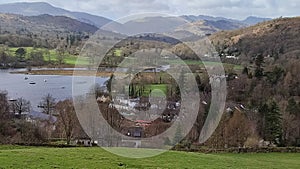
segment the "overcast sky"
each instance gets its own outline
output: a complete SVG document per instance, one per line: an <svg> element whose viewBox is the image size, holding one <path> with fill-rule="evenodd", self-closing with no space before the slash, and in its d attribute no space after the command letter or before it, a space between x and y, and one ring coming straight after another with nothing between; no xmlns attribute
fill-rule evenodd
<svg viewBox="0 0 300 169"><path fill-rule="evenodd" d="M190 15L188 14L197 15L204 14L205 15L220 16L237 19L243 19L249 16L271 17L273 18L283 16L300 16L300 0L251 0L253 1L245 0L22 0L0 0L0 3L17 2L47 2L55 6L74 11L79 11L86 12L107 17L112 19L116 19L122 17L132 14L147 12L156 12L174 15Z"/></svg>

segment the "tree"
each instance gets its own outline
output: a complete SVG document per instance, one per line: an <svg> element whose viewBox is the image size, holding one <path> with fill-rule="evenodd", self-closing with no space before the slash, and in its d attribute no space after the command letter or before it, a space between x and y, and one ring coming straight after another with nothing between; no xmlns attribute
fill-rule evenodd
<svg viewBox="0 0 300 169"><path fill-rule="evenodd" d="M246 141L250 134L250 130L249 129L250 123L246 115L243 113L239 111L234 111L231 118L230 118L226 124L224 134L226 145L230 147L243 147Z"/></svg>
<svg viewBox="0 0 300 169"><path fill-rule="evenodd" d="M289 113L285 113L283 114L282 123L283 123L282 126L282 145L287 146L293 146L291 145L297 146L296 143L296 139L298 136L298 134L297 130L299 127L299 123L297 119L294 114Z"/></svg>
<svg viewBox="0 0 300 169"><path fill-rule="evenodd" d="M184 70L181 70L181 71L178 78L178 82L176 86L175 87L175 97L178 101L181 97L181 93L187 90L185 90L186 85L185 82L186 82L185 79L185 74Z"/></svg>
<svg viewBox="0 0 300 169"><path fill-rule="evenodd" d="M2 119L6 119L8 117L9 111L9 105L7 99L7 93L5 92L0 92L0 120Z"/></svg>
<svg viewBox="0 0 300 169"><path fill-rule="evenodd" d="M3 45L0 45L0 67L4 67L5 68L7 67L9 62L10 62L11 58L9 51L7 46Z"/></svg>
<svg viewBox="0 0 300 169"><path fill-rule="evenodd" d="M36 143L38 144L46 142L46 134L44 126L43 128L39 126L38 122L36 123L27 122L26 120L18 120L20 121L16 121L14 125L16 126L16 130L18 131L18 142L21 143Z"/></svg>
<svg viewBox="0 0 300 169"><path fill-rule="evenodd" d="M271 84L276 85L281 77L283 76L285 71L284 70L283 68L276 66L275 67L271 73L270 71L267 75L267 79Z"/></svg>
<svg viewBox="0 0 300 169"><path fill-rule="evenodd" d="M11 122L12 117L9 112L9 104L7 98L7 93L5 92L0 91L0 143L9 143L10 141L9 139L12 134L13 130L10 124Z"/></svg>
<svg viewBox="0 0 300 169"><path fill-rule="evenodd" d="M9 112L9 108L7 98L7 93L2 91L0 93L0 117L1 119L6 117L8 112Z"/></svg>
<svg viewBox="0 0 300 169"><path fill-rule="evenodd" d="M259 108L259 115L260 115L258 123L258 130L260 135L264 138L265 138L265 129L266 117L268 110L269 112L269 108L267 104L268 103L266 103L262 104Z"/></svg>
<svg viewBox="0 0 300 169"><path fill-rule="evenodd" d="M27 52L26 51L24 48L18 48L15 52L15 56L17 57L18 61L25 61L25 56Z"/></svg>
<svg viewBox="0 0 300 169"><path fill-rule="evenodd" d="M60 65L64 64L65 56L65 49L61 47L59 48L57 48L56 51L56 56L57 54L56 59L57 61L59 65Z"/></svg>
<svg viewBox="0 0 300 169"><path fill-rule="evenodd" d="M129 96L131 97L135 97L135 89L133 84L132 82L129 86Z"/></svg>
<svg viewBox="0 0 300 169"><path fill-rule="evenodd" d="M48 49L44 49L44 51L43 52L46 57L48 62L50 63L51 61L51 55L49 50Z"/></svg>
<svg viewBox="0 0 300 169"><path fill-rule="evenodd" d="M276 102L274 101L272 101L268 106L268 111L266 112L265 123L265 129L264 127L265 133L265 140L271 141L275 143L279 143L279 140L282 134L282 120L280 110Z"/></svg>
<svg viewBox="0 0 300 169"><path fill-rule="evenodd" d="M72 138L73 138L76 127L76 124L78 124L78 120L76 114L75 109L71 100L64 100L66 101L61 101L56 104L56 110L59 115L58 118L59 122L63 129L67 142L68 146L70 143Z"/></svg>
<svg viewBox="0 0 300 169"><path fill-rule="evenodd" d="M40 66L44 64L44 60L43 51L32 51L30 54L30 61L32 65Z"/></svg>
<svg viewBox="0 0 300 169"><path fill-rule="evenodd" d="M255 63L256 67L255 72L255 77L259 78L260 79L264 74L263 63L264 65L264 56L262 54L258 54L255 59Z"/></svg>
<svg viewBox="0 0 300 169"><path fill-rule="evenodd" d="M288 104L286 108L286 112L288 112L284 114L284 123L283 127L284 129L284 133L283 138L286 143L289 142L290 144L293 139L295 143L296 141L297 143L296 138L300 138L300 103L297 104L297 103L294 98L292 98L288 100ZM296 142L295 145L297 144Z"/></svg>
<svg viewBox="0 0 300 169"><path fill-rule="evenodd" d="M110 78L109 79L106 83L107 91L108 89L109 94L111 94L112 90L112 82L114 78L114 74L111 74Z"/></svg>
<svg viewBox="0 0 300 169"><path fill-rule="evenodd" d="M39 106L43 111L43 113L51 115L54 113L55 107L56 102L54 96L53 98L51 94L49 94L45 95L42 99L42 101L41 101Z"/></svg>
<svg viewBox="0 0 300 169"><path fill-rule="evenodd" d="M248 75L249 75L249 68L248 67L244 67L244 68L242 73Z"/></svg>
<svg viewBox="0 0 300 169"><path fill-rule="evenodd" d="M44 128L41 128L37 121L34 123L28 122L24 119L22 119L14 120L12 115L10 111L9 110L9 104L7 98L7 93L5 92L0 92L0 143L7 144L16 143L41 143L45 141L46 141L44 132ZM18 100L13 103L14 108L19 109L19 111L24 111L30 107L29 102L21 98L18 99Z"/></svg>
<svg viewBox="0 0 300 169"><path fill-rule="evenodd" d="M12 108L14 113L18 113L19 116L21 116L21 114L25 112L29 112L30 111L30 107L31 107L30 101L28 101L23 98L19 98L14 102L12 104Z"/></svg>
<svg viewBox="0 0 300 169"><path fill-rule="evenodd" d="M262 67L262 66L264 62L264 58L262 54L258 54L255 59L255 65L258 67Z"/></svg>
<svg viewBox="0 0 300 169"><path fill-rule="evenodd" d="M180 125L178 125L176 129L175 134L173 139L173 143L174 145L179 143L183 138L182 134L182 130Z"/></svg>
<svg viewBox="0 0 300 169"><path fill-rule="evenodd" d="M292 98L288 100L288 104L286 110L288 112L291 114L298 115L296 114L300 113L300 108L299 103L298 105L294 98Z"/></svg>
<svg viewBox="0 0 300 169"><path fill-rule="evenodd" d="M197 74L195 79L196 79L197 84L199 91L202 91L203 90L201 86L202 85L201 78L199 74Z"/></svg>

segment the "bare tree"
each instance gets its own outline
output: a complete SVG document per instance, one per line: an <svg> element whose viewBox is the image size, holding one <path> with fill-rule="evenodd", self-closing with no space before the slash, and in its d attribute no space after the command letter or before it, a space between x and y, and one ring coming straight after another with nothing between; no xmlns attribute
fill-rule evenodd
<svg viewBox="0 0 300 169"><path fill-rule="evenodd" d="M21 97L22 98L18 98L14 103L13 101L12 108L14 113L18 113L19 116L21 116L21 114L25 112L29 112L30 111L30 107L31 107L30 101L28 101Z"/></svg>
<svg viewBox="0 0 300 169"><path fill-rule="evenodd" d="M55 98L50 94L45 95L42 99L42 101L41 101L39 106L37 106L43 110L43 113L51 115L53 115L55 109L55 105L56 103Z"/></svg>
<svg viewBox="0 0 300 169"><path fill-rule="evenodd" d="M56 50L56 56L57 54L56 59L57 61L59 65L60 65L64 64L65 56L66 51L65 48L61 47L58 47Z"/></svg>
<svg viewBox="0 0 300 169"><path fill-rule="evenodd" d="M0 143L3 144L3 143L5 144L10 143L10 136L13 135L15 130L13 130L11 123L11 117L9 111L9 104L7 100L7 93L5 92L0 91Z"/></svg>
<svg viewBox="0 0 300 169"><path fill-rule="evenodd" d="M7 99L7 93L5 92L0 92L0 120L5 119L9 116L9 105Z"/></svg>
<svg viewBox="0 0 300 169"><path fill-rule="evenodd" d="M250 130L249 129L250 125L249 121L247 117L243 112L236 110L236 112L235 110L225 126L224 139L226 143L227 146L232 147L243 147L246 141L250 134Z"/></svg>
<svg viewBox="0 0 300 169"><path fill-rule="evenodd" d="M59 121L59 123L62 127L67 140L67 144L70 144L72 138L73 138L76 125L78 121L77 119L75 110L73 104L71 100L64 100L66 101L61 101L57 103L56 108L56 110L59 115L58 119Z"/></svg>

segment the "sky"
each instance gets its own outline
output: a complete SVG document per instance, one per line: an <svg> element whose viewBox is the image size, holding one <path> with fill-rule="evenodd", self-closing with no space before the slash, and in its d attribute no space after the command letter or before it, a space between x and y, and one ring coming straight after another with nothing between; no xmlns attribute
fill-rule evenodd
<svg viewBox="0 0 300 169"><path fill-rule="evenodd" d="M235 19L243 19L249 16L254 16L276 18L282 16L300 16L300 0L224 0L9 0L0 0L0 4L15 2L48 2L54 6L63 8L68 10L75 11L85 12L102 16L112 19L118 19L129 15L148 12L161 13L172 15L203 15L220 16Z"/></svg>

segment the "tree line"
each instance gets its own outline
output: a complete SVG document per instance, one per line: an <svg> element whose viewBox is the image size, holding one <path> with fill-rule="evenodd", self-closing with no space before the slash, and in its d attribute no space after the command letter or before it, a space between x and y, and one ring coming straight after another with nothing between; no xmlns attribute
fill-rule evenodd
<svg viewBox="0 0 300 169"><path fill-rule="evenodd" d="M34 48L33 49L29 51L25 48L21 47L16 49L15 51L11 51L9 47L4 45L0 45L0 68L30 68L35 66L54 65L61 65L65 63L66 52L64 48L57 48L56 50L55 57L51 57L50 50L45 48L44 49L40 49Z"/></svg>

